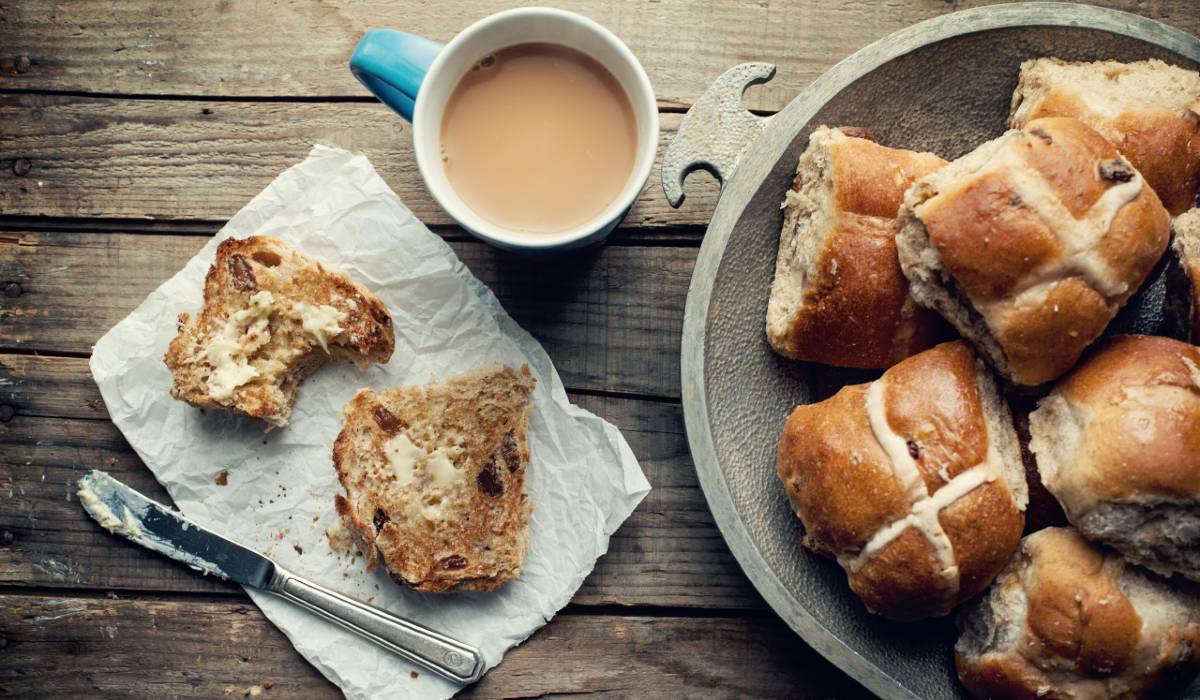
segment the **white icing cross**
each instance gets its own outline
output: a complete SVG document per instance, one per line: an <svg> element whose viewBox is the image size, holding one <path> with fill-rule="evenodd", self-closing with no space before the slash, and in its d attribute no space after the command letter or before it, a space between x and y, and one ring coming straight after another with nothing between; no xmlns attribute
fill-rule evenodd
<svg viewBox="0 0 1200 700"><path fill-rule="evenodd" d="M939 519L940 511L980 486L996 480L998 460L990 435L988 435L988 452L984 461L957 475L930 495L915 460L908 451L907 441L891 429L887 419L883 393L884 386L882 377L867 388L866 407L873 435L888 457L893 473L911 501L910 512L904 517L882 528L873 535L859 554L853 557L839 557L839 562L851 572L857 572L865 563L868 558L888 545L910 527L917 529L932 548L952 595L957 594L959 586L959 571L952 544Z"/></svg>
<svg viewBox="0 0 1200 700"><path fill-rule="evenodd" d="M1128 291L1128 284L1117 278L1107 261L1097 253L1098 242L1104 237L1121 208L1138 197L1143 185L1142 176L1131 169L1132 177L1127 181L1108 187L1081 218L1076 218L1054 193L1043 174L1029 165L1012 143L1006 143L972 175L973 179L1000 172L1004 182L1021 200L1054 234L1064 251L1057 261L1024 278L1020 287L1014 290L1005 301L975 306L994 328L1003 309L1036 306L1044 302L1051 289L1066 277L1079 276L1105 297L1117 296ZM1100 160L1094 164L1095 176L1099 179ZM1010 139L1020 139L1019 134Z"/></svg>

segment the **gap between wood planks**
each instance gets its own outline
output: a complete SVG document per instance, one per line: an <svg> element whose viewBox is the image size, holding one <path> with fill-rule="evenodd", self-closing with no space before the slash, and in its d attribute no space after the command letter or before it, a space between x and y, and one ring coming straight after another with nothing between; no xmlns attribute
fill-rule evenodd
<svg viewBox="0 0 1200 700"><path fill-rule="evenodd" d="M209 592L175 591L121 587L59 587L0 584L0 596L21 597L32 599L55 597L63 598L133 600L148 602L180 602L193 604L228 603L236 599L253 604L240 586L230 585L228 589L220 589ZM570 602L554 615L585 615L593 617L628 617L633 616L678 619L771 619L777 617L768 607L748 608L712 608L642 604L583 604Z"/></svg>
<svg viewBox="0 0 1200 700"><path fill-rule="evenodd" d="M617 399L679 406L682 402L677 398L612 390L583 388L577 389L566 387L565 391L569 397L591 397L601 399ZM6 422L17 416L56 420L80 420L106 422L112 422L107 416L76 416L46 412L24 410L14 407L0 399L0 422ZM0 345L0 355L62 359L73 359L90 360L90 354L61 351L41 351L22 348L8 348ZM13 409L11 413L4 413L5 405Z"/></svg>
<svg viewBox="0 0 1200 700"><path fill-rule="evenodd" d="M222 220L190 219L151 219L79 217L61 217L30 215L0 215L0 231L23 231L92 234L126 233L144 235L179 235L211 237L228 223ZM699 247L705 233L705 227L689 224L649 228L635 227L617 227L601 245L635 247ZM432 232L448 242L475 242L479 240L461 227L450 224L435 224L426 226ZM568 256L576 253L569 251L562 254Z"/></svg>
<svg viewBox="0 0 1200 700"><path fill-rule="evenodd" d="M6 88L0 87L0 95L38 95L106 99L161 101L248 103L256 102L295 103L374 104L379 100L371 95L294 96L290 95L207 95L162 93L126 93L70 90ZM663 100L659 99L656 104L660 114L674 114L687 112L692 104ZM777 110L756 108L747 110L759 116L769 116L775 114Z"/></svg>
<svg viewBox="0 0 1200 700"><path fill-rule="evenodd" d="M681 398L655 394L597 388L563 386L568 396L581 396L630 400L675 405L681 405ZM15 347L7 347L0 339L0 355L12 355L26 357L36 357L91 360L91 353L62 350L43 350L35 348ZM109 421L108 417L94 417L59 415L48 413L26 412L22 411L11 414L43 418L81 420L94 420ZM0 401L0 406L5 405Z"/></svg>
<svg viewBox="0 0 1200 700"><path fill-rule="evenodd" d="M258 96L226 95L209 96L190 94L148 93L142 94L60 90L0 88L0 95L36 95L107 99L195 102L261 103L266 102L289 103L319 103L374 104L379 101L373 96L278 96L262 95ZM660 99L656 102L659 114L684 114L694 105L688 103L666 101ZM774 109L746 108L748 112L761 117L772 116L780 111Z"/></svg>

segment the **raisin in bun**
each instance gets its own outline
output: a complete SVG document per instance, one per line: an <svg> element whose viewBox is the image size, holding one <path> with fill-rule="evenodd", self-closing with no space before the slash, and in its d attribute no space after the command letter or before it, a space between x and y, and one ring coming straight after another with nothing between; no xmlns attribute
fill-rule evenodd
<svg viewBox="0 0 1200 700"><path fill-rule="evenodd" d="M1020 130L1012 130L914 184L907 192L899 216L901 227L897 242L900 265L911 283L910 292L918 302L937 310L974 344L1000 374L1020 385L1041 385L1068 371L1155 267L1169 242L1169 217L1152 189L1111 144L1082 122L1064 117L1033 120Z"/></svg>
<svg viewBox="0 0 1200 700"><path fill-rule="evenodd" d="M802 544L811 550L835 558L848 575L850 586L871 611L900 621L942 615L985 588L1010 557L1022 534L1026 489L1017 439L1007 406L1000 397L989 372L964 341L943 344L899 362L873 383L845 387L825 402L798 406L787 419L778 450L778 474L806 531Z"/></svg>
<svg viewBox="0 0 1200 700"><path fill-rule="evenodd" d="M978 698L1046 700L1162 698L1180 692L1200 668L1200 596L1194 586L1169 586L1166 581L1128 563L1117 554L1092 545L1070 528L1049 528L1028 536L985 596L965 608L958 618L961 635L954 649L960 681Z"/></svg>
<svg viewBox="0 0 1200 700"><path fill-rule="evenodd" d="M884 368L949 336L948 329L937 314L917 305L908 293L908 283L900 269L895 249L896 215L904 192L912 182L946 164L937 155L884 147L874 142L868 131L846 127L834 130L821 125L810 135L808 147L798 160L795 179L783 202L784 219L766 321L767 336L772 348L786 357L844 367Z"/></svg>
<svg viewBox="0 0 1200 700"><path fill-rule="evenodd" d="M1087 538L1117 549L1133 561L1165 574L1177 573L1200 582L1200 348L1173 339L1143 336L1114 336L1097 348L1082 364L1057 384L1030 416L1031 444L1044 484L1060 502L1072 524Z"/></svg>

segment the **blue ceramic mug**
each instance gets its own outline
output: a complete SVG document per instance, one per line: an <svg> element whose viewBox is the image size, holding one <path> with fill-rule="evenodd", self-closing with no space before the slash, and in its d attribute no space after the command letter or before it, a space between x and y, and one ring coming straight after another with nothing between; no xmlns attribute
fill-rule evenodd
<svg viewBox="0 0 1200 700"><path fill-rule="evenodd" d="M384 103L413 124L414 149L419 169L429 190L445 211L467 230L483 240L503 248L524 251L547 251L579 247L601 240L618 225L646 184L654 161L658 139L658 111L653 89L640 63L620 39L596 22L577 14L550 8L523 8L498 13L473 24L444 45L414 35L390 29L370 29L362 39L351 56L350 67L355 76ZM460 80L480 58L501 49L522 43L551 43L579 50L602 64L617 80L629 98L637 125L637 152L632 172L620 194L595 218L569 230L552 234L523 232L499 226L480 217L457 195L446 176L440 150L440 129L444 107Z"/></svg>

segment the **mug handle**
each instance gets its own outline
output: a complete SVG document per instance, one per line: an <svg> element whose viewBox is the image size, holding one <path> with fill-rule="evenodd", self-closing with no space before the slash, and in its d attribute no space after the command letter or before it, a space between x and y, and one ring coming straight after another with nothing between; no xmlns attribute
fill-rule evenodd
<svg viewBox="0 0 1200 700"><path fill-rule="evenodd" d="M415 102L422 82L430 66L443 47L440 43L419 36L396 30L376 28L367 31L356 47L350 59L350 69L356 78L381 101L408 121L412 121Z"/></svg>

